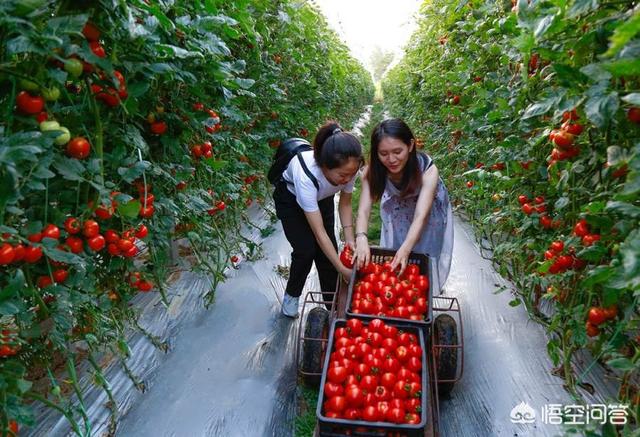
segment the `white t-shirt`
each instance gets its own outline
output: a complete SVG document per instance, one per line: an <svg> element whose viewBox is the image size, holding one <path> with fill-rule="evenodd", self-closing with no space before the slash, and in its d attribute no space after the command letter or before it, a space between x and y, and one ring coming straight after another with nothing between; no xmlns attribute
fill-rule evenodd
<svg viewBox="0 0 640 437"><path fill-rule="evenodd" d="M331 196L340 191L348 193L352 193L357 173L347 184L339 185L333 185L327 180L322 171L315 161L312 150L302 152L301 154L311 174L315 176L318 182L319 189L316 188L313 182L305 172L301 165L297 156L294 156L289 163L287 168L283 173L283 178L287 183L287 187L291 193L295 195L297 202L305 212L313 212L319 210L318 201Z"/></svg>

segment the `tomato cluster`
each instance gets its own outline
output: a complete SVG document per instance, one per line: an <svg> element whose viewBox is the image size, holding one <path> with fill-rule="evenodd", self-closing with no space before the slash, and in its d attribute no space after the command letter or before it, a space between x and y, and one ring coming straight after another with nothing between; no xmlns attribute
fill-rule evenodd
<svg viewBox="0 0 640 437"><path fill-rule="evenodd" d="M20 348L18 341L18 335L16 331L9 329L3 329L0 334L0 357L2 358L12 356L17 354Z"/></svg>
<svg viewBox="0 0 640 437"><path fill-rule="evenodd" d="M353 318L347 320L344 326L336 327L334 332L332 349L323 390L324 395L323 412L326 417L373 422L390 422L396 424L420 424L422 416L422 371L424 359L424 352L416 335L402 330L379 319L373 319L368 324Z"/></svg>
<svg viewBox="0 0 640 437"><path fill-rule="evenodd" d="M390 317L420 321L424 320L428 310L428 301L429 281L427 275L421 275L419 266L415 264L409 264L399 278L388 261L383 264L373 263L366 265L358 272L360 277L354 286L352 299L350 303L350 313Z"/></svg>
<svg viewBox="0 0 640 437"><path fill-rule="evenodd" d="M580 219L574 227L574 235L582 238L582 244L587 247L592 245L596 242L600 240L601 236L599 235L601 234L591 233L590 228L588 224L585 219Z"/></svg>
<svg viewBox="0 0 640 437"><path fill-rule="evenodd" d="M533 201L523 194L518 196L518 202L520 203L522 212L526 215L530 215L536 212L541 215L539 217L539 222L542 227L546 229L557 229L562 225L562 221L558 219L555 219L548 215L546 201L544 196L536 196Z"/></svg>
<svg viewBox="0 0 640 437"><path fill-rule="evenodd" d="M584 128L582 124L578 123L579 117L576 110L565 112L562 117L563 123L560 129L555 129L551 131L549 138L555 145L552 151L551 156L550 167L556 162L570 159L579 155L580 151L579 147L574 145L575 137L579 135L583 132Z"/></svg>
<svg viewBox="0 0 640 437"><path fill-rule="evenodd" d="M613 305L605 308L601 307L591 307L589 310L586 323L586 331L588 336L592 337L596 336L600 334L600 330L599 326L604 323L610 320L614 320L618 316L618 311L617 306Z"/></svg>

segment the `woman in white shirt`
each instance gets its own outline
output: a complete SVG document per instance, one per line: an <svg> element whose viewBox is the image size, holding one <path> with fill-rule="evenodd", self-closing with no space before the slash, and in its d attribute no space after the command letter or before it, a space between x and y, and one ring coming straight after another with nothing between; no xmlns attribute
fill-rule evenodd
<svg viewBox="0 0 640 437"><path fill-rule="evenodd" d="M334 195L339 192L340 196L338 210L345 237L346 244L354 246L351 200L356 174L363 164L362 147L356 136L342 130L338 123L331 121L321 127L315 137L312 150L300 153L302 160L295 157L290 161L273 193L277 216L281 221L286 236L292 247L292 258L289 277L283 300L282 313L290 317L296 317L298 313L299 299L313 262L315 262L325 300L330 300L337 284L337 273L348 277L351 270L343 266L339 259L334 229Z"/></svg>

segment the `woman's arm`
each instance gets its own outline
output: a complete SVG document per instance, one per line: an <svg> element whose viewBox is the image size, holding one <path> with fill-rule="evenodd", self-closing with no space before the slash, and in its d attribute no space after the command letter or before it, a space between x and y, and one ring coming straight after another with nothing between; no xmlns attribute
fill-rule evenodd
<svg viewBox="0 0 640 437"><path fill-rule="evenodd" d="M413 219L410 227L403 243L398 250L392 261L392 266L395 270L396 266L400 266L400 270L399 274L402 274L408 262L409 254L420 239L423 230L428 221L429 215L434 201L439 180L439 173L436 166L432 165L422 176L422 186L418 197Z"/></svg>
<svg viewBox="0 0 640 437"><path fill-rule="evenodd" d="M305 212L305 215L314 235L315 238L323 252L339 273L343 275L344 279L348 279L351 273L351 269L349 269L342 264L336 251L324 227L322 216L319 210L311 212Z"/></svg>
<svg viewBox="0 0 640 437"><path fill-rule="evenodd" d="M338 210L346 244L353 248L355 247L354 236L353 218L351 202L352 202L352 193L349 193L342 191L339 198Z"/></svg>
<svg viewBox="0 0 640 437"><path fill-rule="evenodd" d="M356 249L355 252L357 263L357 268L359 269L370 261L370 252L367 235L368 224L373 203L367 177L368 175L368 167L365 167L361 178L361 188L355 232Z"/></svg>

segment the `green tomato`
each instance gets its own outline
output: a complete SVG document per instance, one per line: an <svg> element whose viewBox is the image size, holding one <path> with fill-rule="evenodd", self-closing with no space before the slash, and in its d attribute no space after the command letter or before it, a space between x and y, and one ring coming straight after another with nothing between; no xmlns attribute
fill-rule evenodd
<svg viewBox="0 0 640 437"><path fill-rule="evenodd" d="M55 131L62 132L55 138L54 143L59 146L64 145L69 142L70 138L70 132L67 127L62 126L61 127L57 121L45 121L40 123L40 130L43 132L51 131Z"/></svg>
<svg viewBox="0 0 640 437"><path fill-rule="evenodd" d="M20 79L19 82L19 86L24 90L33 92L38 91L39 87L36 83L27 79Z"/></svg>
<svg viewBox="0 0 640 437"><path fill-rule="evenodd" d="M83 71L83 65L81 61L77 59L68 59L65 61L64 68L71 76L76 78L80 77Z"/></svg>
<svg viewBox="0 0 640 437"><path fill-rule="evenodd" d="M60 126L58 122L56 121L42 121L39 126L41 131L43 132L56 130L60 130Z"/></svg>
<svg viewBox="0 0 640 437"><path fill-rule="evenodd" d="M54 86L49 88L45 88L42 90L42 94L45 100L51 102L58 100L60 96L60 91L58 87Z"/></svg>
<svg viewBox="0 0 640 437"><path fill-rule="evenodd" d="M71 137L69 129L63 126L62 126L58 129L63 132L54 140L54 141L56 145L61 146L66 144L70 141Z"/></svg>

